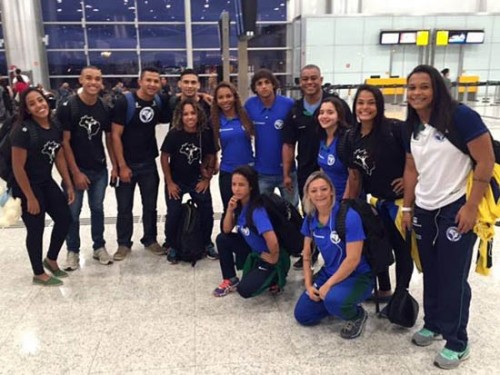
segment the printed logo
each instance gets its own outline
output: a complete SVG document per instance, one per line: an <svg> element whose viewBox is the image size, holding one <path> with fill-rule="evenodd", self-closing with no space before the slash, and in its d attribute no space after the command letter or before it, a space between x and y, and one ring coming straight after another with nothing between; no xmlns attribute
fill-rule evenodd
<svg viewBox="0 0 500 375"><path fill-rule="evenodd" d="M44 154L48 156L51 164L54 162L56 153L60 146L60 144L54 141L50 141L45 143L42 149L42 154Z"/></svg>
<svg viewBox="0 0 500 375"><path fill-rule="evenodd" d="M337 232L336 231L332 231L330 234L330 239L333 244L337 244L341 241L339 236Z"/></svg>
<svg viewBox="0 0 500 375"><path fill-rule="evenodd" d="M366 149L356 149L354 153L354 163L358 165L363 168L363 169L367 175L371 176L375 167L375 165L369 165L368 160L369 157L368 152Z"/></svg>
<svg viewBox="0 0 500 375"><path fill-rule="evenodd" d="M331 166L334 165L335 161L336 160L334 155L330 154L329 153L327 160L327 165Z"/></svg>
<svg viewBox="0 0 500 375"><path fill-rule="evenodd" d="M240 231L244 236L248 237L250 235L250 231L248 227L240 227Z"/></svg>
<svg viewBox="0 0 500 375"><path fill-rule="evenodd" d="M283 120L279 119L275 121L274 125L275 129L280 130L283 128L284 122Z"/></svg>
<svg viewBox="0 0 500 375"><path fill-rule="evenodd" d="M446 230L446 234L447 238L450 242L456 242L460 240L462 236L459 232L457 227L450 227Z"/></svg>
<svg viewBox="0 0 500 375"><path fill-rule="evenodd" d="M100 123L97 121L91 116L86 115L80 118L79 125L80 127L84 128L87 133L88 139L91 140L93 136L97 135L100 129Z"/></svg>
<svg viewBox="0 0 500 375"><path fill-rule="evenodd" d="M152 121L154 117L154 110L150 107L144 107L146 108L142 108L139 114L139 117L142 123L148 123Z"/></svg>
<svg viewBox="0 0 500 375"><path fill-rule="evenodd" d="M180 153L186 156L189 165L190 164L191 165L194 161L199 160L200 156L200 148L195 145L191 143L185 143L181 146L180 151Z"/></svg>
<svg viewBox="0 0 500 375"><path fill-rule="evenodd" d="M434 137L437 141L442 142L447 138L442 134L443 133L437 132Z"/></svg>

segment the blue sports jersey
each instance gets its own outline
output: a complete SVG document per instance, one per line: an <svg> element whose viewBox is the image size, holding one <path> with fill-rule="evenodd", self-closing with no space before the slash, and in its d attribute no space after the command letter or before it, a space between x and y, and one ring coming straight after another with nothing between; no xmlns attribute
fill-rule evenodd
<svg viewBox="0 0 500 375"><path fill-rule="evenodd" d="M247 135L239 118L227 119L222 113L220 116L220 131L221 153L221 160L220 169L225 172L232 173L235 168L242 165L254 165L254 158L250 139Z"/></svg>
<svg viewBox="0 0 500 375"><path fill-rule="evenodd" d="M250 230L246 223L246 213L248 208L248 204L243 207L242 211L238 217L237 222L237 230L243 237L252 250L260 254L265 251L269 252L266 242L263 236L263 234L269 231L273 231L273 228L267 213L263 207L259 207L254 210L252 217L254 225L258 233Z"/></svg>
<svg viewBox="0 0 500 375"><path fill-rule="evenodd" d="M256 96L249 98L245 104L245 108L250 118L253 122L255 130L255 169L259 174L270 175L283 175L282 158L282 145L281 130L283 127L285 118L286 118L294 103L292 99L277 95L273 104L270 108L266 108L260 99Z"/></svg>
<svg viewBox="0 0 500 375"><path fill-rule="evenodd" d="M303 225L301 231L304 236L313 238L321 253L325 263L324 267L329 276L333 275L346 257L346 243L352 242L363 241L366 237L362 225L361 219L358 213L352 209L347 210L345 227L346 229L345 244L340 238L336 230L336 220L338 211L340 206L336 203L331 212L327 225L322 225L318 220L316 215L312 217L308 216L304 219ZM367 262L363 255L360 262L353 273L366 273L371 271L370 267Z"/></svg>
<svg viewBox="0 0 500 375"><path fill-rule="evenodd" d="M319 166L328 176L334 185L336 192L336 200L338 201L342 200L346 186L348 175L348 171L345 165L341 161L337 154L337 146L339 137L335 137L332 143L327 147L324 140L320 141L320 145L317 162Z"/></svg>

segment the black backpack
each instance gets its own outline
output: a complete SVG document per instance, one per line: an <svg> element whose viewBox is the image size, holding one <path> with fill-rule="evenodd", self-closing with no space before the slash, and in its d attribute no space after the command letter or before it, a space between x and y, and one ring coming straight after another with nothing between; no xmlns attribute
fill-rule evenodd
<svg viewBox="0 0 500 375"><path fill-rule="evenodd" d="M8 117L0 129L0 178L6 181L8 187L11 187L14 180L12 165L11 149L12 147L10 139L10 134L14 125L15 117ZM30 138L30 147L35 147L38 143L38 126L31 121L26 121L22 126L27 128Z"/></svg>
<svg viewBox="0 0 500 375"><path fill-rule="evenodd" d="M203 258L205 251L201 230L201 224L200 217L197 205L191 200L189 200L181 205L181 214L177 234L177 245L178 247L176 255L179 260L190 262L194 266L199 259Z"/></svg>
<svg viewBox="0 0 500 375"><path fill-rule="evenodd" d="M419 308L419 304L410 294L407 289L396 289L396 290L391 300L387 306L387 316L390 322L401 326L409 328L413 327L415 323L418 316Z"/></svg>
<svg viewBox="0 0 500 375"><path fill-rule="evenodd" d="M291 256L300 256L303 246L304 237L301 232L303 218L297 209L289 201L276 194L273 193L269 194L262 194L259 198L268 215L279 243L280 247L285 249ZM258 232L253 223L249 223L249 228L255 232Z"/></svg>

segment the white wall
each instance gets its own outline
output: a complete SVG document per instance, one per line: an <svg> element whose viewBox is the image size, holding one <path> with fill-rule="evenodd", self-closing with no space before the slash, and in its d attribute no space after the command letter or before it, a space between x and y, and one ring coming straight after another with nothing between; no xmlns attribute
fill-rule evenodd
<svg viewBox="0 0 500 375"><path fill-rule="evenodd" d="M416 1L400 0L363 0L362 5L362 14L408 14L439 13L478 12L478 0L420 0ZM493 3L495 1L489 1L489 3Z"/></svg>
<svg viewBox="0 0 500 375"><path fill-rule="evenodd" d="M299 69L298 63L300 59L300 66L311 63L319 65L326 82L338 84L356 84L362 82L371 75L388 76L392 48L393 58L392 75L406 76L419 61L419 46L379 46L379 32L383 29L413 29L417 28L430 29L445 28L472 29L476 28L485 30L485 44L464 46L464 60L463 67L465 75L479 75L481 81L490 80L500 80L500 15L478 15L456 14L454 15L398 16L389 15L367 16L313 16L303 17L301 22L302 46L299 56L294 56L293 74L297 77ZM459 46L452 45L444 47L435 47L435 65L437 69L450 68L452 78L456 78L459 61ZM295 30L296 39L299 28ZM296 47L293 53L298 53Z"/></svg>

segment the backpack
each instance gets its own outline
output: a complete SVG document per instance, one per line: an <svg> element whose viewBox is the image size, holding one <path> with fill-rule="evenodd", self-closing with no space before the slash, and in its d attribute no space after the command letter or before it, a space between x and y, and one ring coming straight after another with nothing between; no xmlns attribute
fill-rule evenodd
<svg viewBox="0 0 500 375"><path fill-rule="evenodd" d="M134 116L136 108L136 100L133 93L131 92L126 92L124 95L127 101L127 109L126 120L125 125L129 124L132 119ZM160 110L161 110L162 105L162 101L159 95L155 93L154 100L154 101Z"/></svg>
<svg viewBox="0 0 500 375"><path fill-rule="evenodd" d="M396 289L396 290L391 300L387 306L387 316L390 322L401 326L409 328L413 327L415 323L418 316L419 308L419 304L410 294L407 289Z"/></svg>
<svg viewBox="0 0 500 375"><path fill-rule="evenodd" d="M273 193L269 194L261 194L260 198L267 213L279 242L280 248L284 248L291 256L300 256L303 248L304 238L301 232L303 218L297 209L289 201L276 194ZM250 223L249 228L255 232L257 232L257 230L253 223Z"/></svg>
<svg viewBox="0 0 500 375"><path fill-rule="evenodd" d="M10 134L12 130L15 118L10 116L4 123L0 130L0 178L6 181L8 187L10 187L14 181L14 177L12 167L12 161L11 152L12 145L10 139ZM38 143L39 136L37 131L38 126L31 121L27 121L21 125L28 129L30 140L30 147L35 147Z"/></svg>
<svg viewBox="0 0 500 375"><path fill-rule="evenodd" d="M191 200L189 200L181 205L181 214L176 237L178 246L176 255L179 260L190 262L194 266L199 259L204 258L205 250L201 233L201 225L200 216L197 205Z"/></svg>

